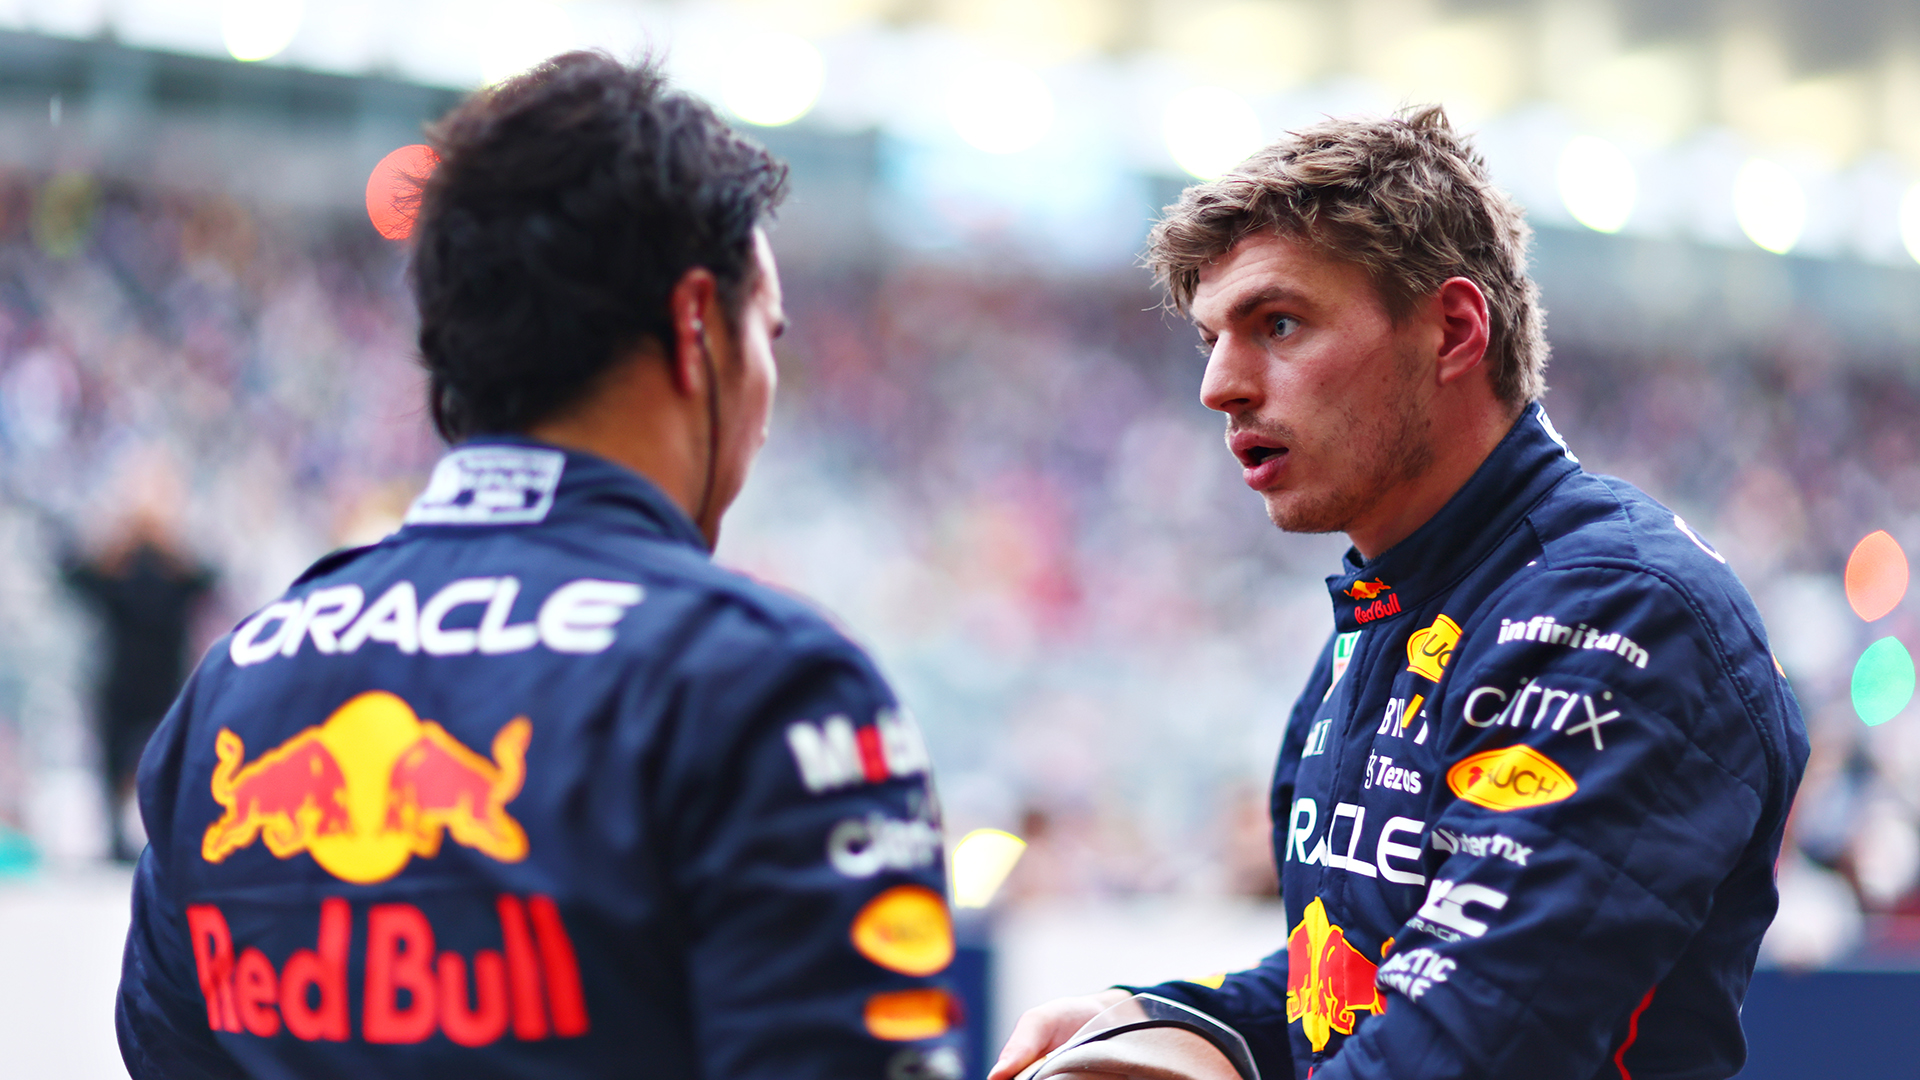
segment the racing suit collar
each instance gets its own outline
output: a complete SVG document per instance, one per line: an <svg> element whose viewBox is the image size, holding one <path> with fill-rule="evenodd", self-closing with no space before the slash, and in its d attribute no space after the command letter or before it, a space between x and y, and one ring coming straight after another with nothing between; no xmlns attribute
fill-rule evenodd
<svg viewBox="0 0 1920 1080"><path fill-rule="evenodd" d="M1326 578L1339 632L1350 632L1419 608L1427 599L1451 586L1561 480L1580 469L1577 457L1564 445L1538 401L1524 409L1510 430L1466 483L1434 516L1405 539L1366 563L1352 547L1343 558L1342 572Z"/></svg>
<svg viewBox="0 0 1920 1080"><path fill-rule="evenodd" d="M539 521L585 520L693 547L704 555L711 555L707 540L688 515L650 480L628 468L588 452L562 447L521 435L491 434L472 437L451 449L435 471L435 479L409 512L405 529L436 528L440 523L421 520L420 507L430 498L448 459L468 451L495 448L519 448L563 454L565 461L552 485L550 506L536 519L506 523L507 527ZM447 522L455 527L471 527L467 524Z"/></svg>

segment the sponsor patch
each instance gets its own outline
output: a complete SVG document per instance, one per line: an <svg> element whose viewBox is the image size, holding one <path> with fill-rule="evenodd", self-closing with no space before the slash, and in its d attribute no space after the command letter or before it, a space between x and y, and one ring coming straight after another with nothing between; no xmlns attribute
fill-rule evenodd
<svg viewBox="0 0 1920 1080"><path fill-rule="evenodd" d="M958 1047L944 1046L925 1050L915 1047L903 1048L890 1058L886 1067L886 1080L963 1080L964 1071L962 1057Z"/></svg>
<svg viewBox="0 0 1920 1080"><path fill-rule="evenodd" d="M1315 721L1310 728L1305 741L1302 757L1317 756L1325 752L1330 734L1332 719L1328 717Z"/></svg>
<svg viewBox="0 0 1920 1080"><path fill-rule="evenodd" d="M1431 845L1434 850L1451 853L1457 852L1475 857L1501 857L1519 866L1526 866L1533 849L1520 844L1505 835L1468 835L1437 827L1431 833Z"/></svg>
<svg viewBox="0 0 1920 1080"><path fill-rule="evenodd" d="M590 1021L575 949L557 906L549 896L500 894L494 900L500 949L435 950L435 930L425 911L407 902L383 902L365 906L365 946L354 940L354 913L347 899L321 900L315 947L294 949L278 968L261 949L236 940L223 911L215 904L190 904L184 912L197 976L211 1031L271 1038L284 1032L294 1040L343 1042L353 1037L356 1014L361 1040L377 1044L417 1044L439 1033L460 1047L486 1046L511 1033L519 1041L587 1035ZM350 975L363 974L357 1013L349 1004ZM473 928L464 918L454 928L463 936Z"/></svg>
<svg viewBox="0 0 1920 1080"><path fill-rule="evenodd" d="M1395 766L1393 757L1370 753L1362 789L1370 789L1376 786L1412 794L1419 794L1422 790L1422 774L1414 769Z"/></svg>
<svg viewBox="0 0 1920 1080"><path fill-rule="evenodd" d="M1434 682L1440 680L1461 637L1461 628L1447 616L1441 615L1429 626L1417 631L1409 637L1407 648L1409 663L1407 670Z"/></svg>
<svg viewBox="0 0 1920 1080"><path fill-rule="evenodd" d="M956 952L951 922L944 896L920 885L901 885L886 890L867 903L854 919L850 932L852 943L863 956L885 969L916 977L934 974L946 968Z"/></svg>
<svg viewBox="0 0 1920 1080"><path fill-rule="evenodd" d="M308 641L322 655L353 654L372 641L406 653L434 656L499 655L521 652L543 644L551 651L586 656L605 651L616 640L616 629L629 608L641 603L645 592L635 583L580 578L562 585L544 599L533 622L510 622L521 586L515 577L460 578L443 586L422 605L412 581L396 581L369 605L360 585L348 584L319 589L302 598L286 599L267 606L238 627L229 640L229 658L238 666L250 666L276 657L293 658Z"/></svg>
<svg viewBox="0 0 1920 1080"><path fill-rule="evenodd" d="M1614 653L1638 668L1645 669L1650 657L1648 651L1619 632L1605 632L1584 623L1570 625L1558 623L1553 615L1537 615L1521 622L1502 618L1496 643L1529 642L1556 645L1569 649L1591 650Z"/></svg>
<svg viewBox="0 0 1920 1080"><path fill-rule="evenodd" d="M559 450L508 446L480 446L455 449L439 461L427 485L406 513L405 525L501 525L534 523L543 520L551 509L556 488L565 465L565 454Z"/></svg>
<svg viewBox="0 0 1920 1080"><path fill-rule="evenodd" d="M1404 737L1404 731L1420 713L1425 701L1425 695L1414 695L1411 699L1393 698L1389 700L1376 733L1378 735L1390 735L1396 738ZM1423 742L1424 738L1415 741Z"/></svg>
<svg viewBox="0 0 1920 1080"><path fill-rule="evenodd" d="M1295 861L1311 865L1322 865L1397 884L1425 885L1426 879L1421 873L1393 865L1394 858L1417 866L1422 853L1418 843L1425 825L1418 819L1398 815L1387 819L1376 837L1371 861L1359 853L1366 822L1366 807L1344 802L1336 803L1325 835L1315 840L1319 818L1318 805L1312 797L1298 797L1290 809L1282 861ZM1344 854L1333 835L1342 819L1352 819L1351 830L1347 833ZM1399 834L1411 834L1413 845L1393 840Z"/></svg>
<svg viewBox="0 0 1920 1080"><path fill-rule="evenodd" d="M1369 601L1375 599L1384 593L1391 591L1393 587L1385 583L1382 579L1377 578L1372 581L1356 581L1342 592L1354 600Z"/></svg>
<svg viewBox="0 0 1920 1080"><path fill-rule="evenodd" d="M1578 788L1574 779L1555 762L1530 746L1518 744L1472 755L1455 764L1447 773L1448 786L1460 797L1485 808L1502 812L1548 805L1571 797Z"/></svg>
<svg viewBox="0 0 1920 1080"><path fill-rule="evenodd" d="M344 703L321 724L307 728L243 765L245 750L241 736L223 727L217 735L210 793L226 812L204 831L201 852L207 863L219 863L261 838L272 855L285 860L305 851L333 877L359 885L390 880L414 857L436 858L444 836L501 862L518 862L528 854L527 834L505 808L521 791L532 724L525 716L512 719L495 733L489 759L468 748L433 720L421 720L403 699L383 691L368 691Z"/></svg>
<svg viewBox="0 0 1920 1080"><path fill-rule="evenodd" d="M1328 689L1322 700L1329 698L1347 670L1356 651L1361 631L1339 633L1335 638L1332 657L1331 677Z"/></svg>
<svg viewBox="0 0 1920 1080"><path fill-rule="evenodd" d="M877 1038L889 1041L916 1041L943 1036L959 1022L960 1006L951 994L940 988L918 988L873 994L865 1003L864 1018L868 1032Z"/></svg>
<svg viewBox="0 0 1920 1080"><path fill-rule="evenodd" d="M1331 924L1321 899L1316 897L1303 912L1301 921L1288 935L1287 1022L1301 1022L1305 1035L1316 1052L1324 1050L1333 1032L1352 1035L1357 1022L1356 1012L1382 1013L1386 1005L1374 982L1378 966L1348 942L1343 928Z"/></svg>
<svg viewBox="0 0 1920 1080"><path fill-rule="evenodd" d="M1227 972L1217 972L1206 976L1189 978L1182 981L1204 986L1210 989L1218 990L1223 986L1227 975Z"/></svg>
<svg viewBox="0 0 1920 1080"><path fill-rule="evenodd" d="M1486 922L1467 913L1468 905L1480 906L1495 912L1504 909L1509 899L1507 894L1478 884L1437 879L1430 883L1428 896L1412 923L1444 940L1457 941L1463 936L1477 938L1483 936L1489 928Z"/></svg>
<svg viewBox="0 0 1920 1080"><path fill-rule="evenodd" d="M1390 591L1384 598L1375 599L1368 605L1355 607L1353 613L1356 620L1363 624L1398 614L1402 609L1398 594Z"/></svg>
<svg viewBox="0 0 1920 1080"><path fill-rule="evenodd" d="M1463 719L1471 726L1481 728L1508 727L1538 730L1545 724L1550 730L1569 736L1587 735L1596 751L1606 750L1603 727L1619 719L1620 710L1607 708L1613 697L1612 691L1603 691L1598 700L1588 693L1553 689L1536 680L1528 679L1513 696L1496 687L1477 687L1467 695L1463 708Z"/></svg>
<svg viewBox="0 0 1920 1080"><path fill-rule="evenodd" d="M940 830L931 822L921 819L894 819L874 811L863 818L843 819L829 832L826 848L829 864L843 876L856 879L870 878L886 870L903 871L931 866L936 860L942 841Z"/></svg>
<svg viewBox="0 0 1920 1080"><path fill-rule="evenodd" d="M1456 962L1430 949L1418 948L1389 958L1382 964L1376 977L1377 986L1398 992L1412 1000L1418 1000L1429 988L1448 982L1448 977L1457 967Z"/></svg>
<svg viewBox="0 0 1920 1080"><path fill-rule="evenodd" d="M816 794L889 779L925 774L931 766L923 738L911 715L894 709L882 709L872 725L856 728L849 718L837 714L817 722L797 721L789 725L785 735L805 787Z"/></svg>

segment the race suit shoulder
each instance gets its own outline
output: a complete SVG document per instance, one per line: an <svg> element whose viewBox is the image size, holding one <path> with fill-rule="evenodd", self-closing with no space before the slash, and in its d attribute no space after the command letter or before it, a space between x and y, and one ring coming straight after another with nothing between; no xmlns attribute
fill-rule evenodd
<svg viewBox="0 0 1920 1080"><path fill-rule="evenodd" d="M1534 405L1469 483L1436 518L1394 549L1329 580L1337 632L1290 721L1274 786L1275 851L1292 928L1286 947L1215 989L1183 982L1157 989L1263 1035L1262 1072L1330 1080L1389 1077L1575 1080L1622 1076L1717 1080L1737 1073L1746 1056L1738 1015L1761 938L1778 904L1771 871L1808 748L1797 705L1768 648L1758 613L1722 557L1678 516L1625 483L1584 473Z"/></svg>
<svg viewBox="0 0 1920 1080"><path fill-rule="evenodd" d="M141 764L140 803L152 844L140 862L116 1019L132 1076L471 1076L850 1077L959 1077L957 1000L941 975L953 953L936 807L922 738L865 655L808 606L710 564L693 523L647 482L614 464L520 439L471 442L446 456L400 532L375 546L326 558L217 644L174 706Z"/></svg>

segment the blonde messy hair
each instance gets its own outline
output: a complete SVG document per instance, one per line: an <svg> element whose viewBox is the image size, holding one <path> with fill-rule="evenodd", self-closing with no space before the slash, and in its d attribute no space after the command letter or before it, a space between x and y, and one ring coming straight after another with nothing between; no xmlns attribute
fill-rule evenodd
<svg viewBox="0 0 1920 1080"><path fill-rule="evenodd" d="M1252 234L1272 229L1366 270L1396 321L1455 275L1473 281L1488 298L1491 325L1487 359L1496 395L1515 409L1542 396L1548 351L1538 289L1526 271L1532 231L1519 208L1490 182L1483 159L1451 127L1440 105L1407 109L1395 117L1354 120L1331 119L1300 130L1256 153L1220 179L1188 187L1151 231L1146 261L1177 311L1188 313L1202 268Z"/></svg>

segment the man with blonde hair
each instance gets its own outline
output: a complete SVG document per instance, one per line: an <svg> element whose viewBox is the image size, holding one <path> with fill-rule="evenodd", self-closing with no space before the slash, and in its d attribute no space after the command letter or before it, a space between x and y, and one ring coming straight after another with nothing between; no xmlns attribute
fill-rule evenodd
<svg viewBox="0 0 1920 1080"><path fill-rule="evenodd" d="M1149 259L1176 309L1191 317L1210 355L1200 397L1227 418L1227 443L1277 526L1292 532L1344 532L1354 545L1329 584L1336 626L1289 720L1272 789L1273 842L1291 929L1286 944L1249 971L1152 988L1233 1025L1247 1040L1263 1077L1561 1080L1729 1077L1745 1060L1739 1013L1760 940L1778 905L1771 871L1808 750L1802 720L1749 597L1720 555L1673 512L1623 481L1584 472L1539 405L1547 354L1537 290L1525 268L1530 229L1438 107L1384 119L1321 122L1261 151L1223 179L1189 188L1151 234ZM1119 989L1040 1005L1023 1016L991 1077L1010 1078L1127 992Z"/></svg>

